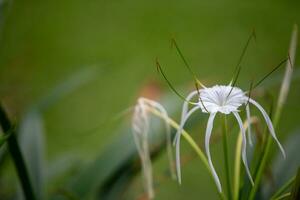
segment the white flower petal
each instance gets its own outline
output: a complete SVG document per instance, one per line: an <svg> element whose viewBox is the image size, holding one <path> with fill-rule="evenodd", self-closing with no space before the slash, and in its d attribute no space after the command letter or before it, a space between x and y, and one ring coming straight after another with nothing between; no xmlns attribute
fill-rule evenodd
<svg viewBox="0 0 300 200"><path fill-rule="evenodd" d="M166 134L167 152L169 162L169 166L171 174L172 179L176 179L176 175L175 171L173 167L174 160L173 157L171 141L171 128L167 118L169 118L167 112L163 106L157 102L143 97L140 97L139 100L140 102L145 104L148 107L153 108L159 111L162 115L165 123L166 130Z"/></svg>
<svg viewBox="0 0 300 200"><path fill-rule="evenodd" d="M142 142L142 135L146 133L147 131L145 124L144 118L140 115L142 115L142 113L140 105L137 105L135 108L135 110L132 122L132 127L134 140L139 154L142 158L143 155Z"/></svg>
<svg viewBox="0 0 300 200"><path fill-rule="evenodd" d="M195 111L199 109L199 107L193 107L186 115L185 114L181 120L181 122L178 130L177 130L173 144L175 145L177 142L177 141L181 135L183 129L185 124L188 119Z"/></svg>
<svg viewBox="0 0 300 200"><path fill-rule="evenodd" d="M181 117L180 125L184 124L184 122L183 122L188 112L188 109L189 103L194 96L198 94L198 92L196 91L191 92L186 98L186 101L184 101L182 110ZM179 131L178 129L173 143L175 145L179 135L178 133L181 133L182 130Z"/></svg>
<svg viewBox="0 0 300 200"><path fill-rule="evenodd" d="M173 163L173 157L171 143L171 130L170 126L168 122L168 115L166 111L163 106L155 101L142 97L138 99L137 104L134 111L132 122L132 127L134 139L141 160L141 164L144 178L143 181L146 192L147 190L148 198L150 199L154 198L153 182L152 167L150 155L148 132L149 132L149 124L150 120L148 114L148 109L154 109L161 113L163 117L165 124L166 128L167 144L167 149L170 167L172 178L176 178L175 172L172 167Z"/></svg>
<svg viewBox="0 0 300 200"><path fill-rule="evenodd" d="M208 158L208 162L211 169L212 173L213 176L218 189L221 194L222 190L222 189L220 181L218 176L212 163L210 152L209 146L210 144L210 139L212 131L213 125L214 120L216 113L211 113L208 120L205 136L205 145L206 153Z"/></svg>
<svg viewBox="0 0 300 200"><path fill-rule="evenodd" d="M150 155L148 151L145 151L144 163L143 161L142 164L142 168L144 173L143 173L145 178L144 179L144 184L148 194L149 199L153 199L154 197L153 182L152 167L150 157Z"/></svg>
<svg viewBox="0 0 300 200"><path fill-rule="evenodd" d="M250 98L249 101L251 103L259 109L263 116L267 124L269 131L271 135L274 139L278 145L282 153L284 158L286 157L285 151L284 150L282 146L277 138L273 127L272 122L268 115L265 111L260 104L259 104L254 100Z"/></svg>
<svg viewBox="0 0 300 200"><path fill-rule="evenodd" d="M248 139L250 146L253 146L252 137L251 129L250 118L251 117L249 104L247 104L246 107L246 112L247 120L249 124L247 134L248 132Z"/></svg>
<svg viewBox="0 0 300 200"><path fill-rule="evenodd" d="M246 144L247 146L246 135L245 130L243 126L243 123L238 113L237 112L233 112L234 115L238 122L242 135L242 160L243 160L246 171L247 174L249 178L252 185L254 185L254 184L248 165L246 151Z"/></svg>
<svg viewBox="0 0 300 200"><path fill-rule="evenodd" d="M179 129L178 129L175 137L176 137L174 141L176 146L176 164L177 178L180 185L181 183L181 172L180 155L180 141L181 135L184 125L187 120L195 111L199 109L198 107L194 107L188 112L182 121L180 125Z"/></svg>
<svg viewBox="0 0 300 200"><path fill-rule="evenodd" d="M189 103L193 97L197 95L198 93L198 91L196 90L192 92L186 97L186 101L184 101L182 110L181 119L183 119L186 114L187 114L188 110Z"/></svg>

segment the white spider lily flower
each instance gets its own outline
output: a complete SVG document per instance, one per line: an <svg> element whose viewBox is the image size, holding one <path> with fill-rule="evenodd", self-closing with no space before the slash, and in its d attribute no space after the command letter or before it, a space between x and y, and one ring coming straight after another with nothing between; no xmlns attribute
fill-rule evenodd
<svg viewBox="0 0 300 200"><path fill-rule="evenodd" d="M284 157L285 157L285 153L283 148L277 138L273 127L272 122L265 110L257 102L246 95L246 92L243 92L240 88L231 86L231 84L227 86L221 85L216 85L212 87L200 89L199 91L193 91L187 96L186 101L183 106L182 114L181 123L175 138L176 150L176 162L177 176L180 184L181 183L180 154L180 135L185 123L190 116L196 111L200 109L202 112L210 114L207 124L205 136L205 148L208 160L209 165L219 192L222 192L222 189L220 181L215 169L212 163L209 146L211 134L212 132L214 119L217 113L221 113L227 115L232 113L236 119L242 134L242 158L248 177L253 185L253 180L251 176L247 161L246 150L247 140L245 130L243 126L242 120L239 114L239 109L242 105L246 105L247 120L250 120L250 113L249 104L254 105L262 114L265 120L271 135L274 139L278 145ZM197 95L200 95L197 103L191 103L195 106L189 110L188 105L191 99ZM248 138L252 144L250 133L249 131Z"/></svg>
<svg viewBox="0 0 300 200"><path fill-rule="evenodd" d="M150 121L148 109L154 109L161 113L164 119L168 119L168 115L166 111L162 105L155 101L146 98L140 97L137 101L137 103L134 109L134 112L132 120L132 129L135 143L141 160L144 177L144 186L147 192L150 199L154 198L154 196L152 170L150 155L149 144L149 123ZM167 151L172 178L175 178L176 176L172 166L173 165L173 161L171 145L171 131L169 123L165 120L167 143Z"/></svg>

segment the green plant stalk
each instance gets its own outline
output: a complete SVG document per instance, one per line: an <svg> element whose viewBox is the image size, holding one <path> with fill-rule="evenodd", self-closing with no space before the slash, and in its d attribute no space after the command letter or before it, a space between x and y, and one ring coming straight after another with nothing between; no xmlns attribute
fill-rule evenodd
<svg viewBox="0 0 300 200"><path fill-rule="evenodd" d="M294 176L284 184L271 198L271 200L275 200L277 198L281 195L282 195L282 193L288 189L294 182L296 178L296 176Z"/></svg>
<svg viewBox="0 0 300 200"><path fill-rule="evenodd" d="M19 177L24 194L25 198L28 200L36 200L32 185L29 176L28 172L26 168L25 162L20 149L19 145L15 136L15 131L9 119L2 106L1 104L0 107L0 123L2 127L4 134L8 134L10 133L12 134L8 137L7 142L8 148L15 166L17 173Z"/></svg>
<svg viewBox="0 0 300 200"><path fill-rule="evenodd" d="M227 128L227 118L225 114L223 117L223 131L222 129L223 137L223 147L224 157L225 175L227 187L227 191L228 199L232 199L232 192L230 176L230 170L229 161L228 148L227 133L228 135Z"/></svg>
<svg viewBox="0 0 300 200"><path fill-rule="evenodd" d="M288 197L292 194L289 192L287 193L286 193L276 198L275 200L279 200L286 199L286 197Z"/></svg>
<svg viewBox="0 0 300 200"><path fill-rule="evenodd" d="M234 172L233 192L233 198L234 200L238 200L239 198L239 191L240 177L240 173L241 157L242 139L242 137L240 133L238 136L236 147L235 161Z"/></svg>
<svg viewBox="0 0 300 200"><path fill-rule="evenodd" d="M240 195L239 191L240 187L240 181L241 173L240 175L241 169L241 158L242 140L242 135L241 130L238 135L237 141L236 144L235 160L234 169L233 188L233 199L236 200L240 199ZM249 121L244 122L243 126L245 130L246 131L252 123L253 125L259 121L257 117L251 117Z"/></svg>
<svg viewBox="0 0 300 200"><path fill-rule="evenodd" d="M267 127L265 127L262 133L263 138L262 139L262 143L258 143L256 144L261 144L261 146L257 145L255 145L255 148L253 153L253 157L251 163L254 169L252 171L252 177L254 177L254 181L257 174L261 161L263 156L263 152L265 151L267 140L269 136ZM242 198L240 199L244 200L249 198L249 195L251 190L253 186L249 183L251 182L245 182L244 186L243 187L243 191L241 195Z"/></svg>
<svg viewBox="0 0 300 200"><path fill-rule="evenodd" d="M206 157L202 150L199 148L197 144L189 134L184 130L182 130L182 133L181 133L183 137L190 145L194 150L202 162L212 178L214 180L212 173L210 168ZM160 112L156 110L151 108L147 108L150 112L159 117L167 121L173 128L177 129L181 128L180 127L175 121L170 118L165 118L165 116L160 113ZM220 199L224 200L226 199L223 193L218 192ZM217 186L216 187L217 189Z"/></svg>
<svg viewBox="0 0 300 200"><path fill-rule="evenodd" d="M291 199L299 199L300 195L300 168L298 168L297 174L295 179L293 187L291 191Z"/></svg>
<svg viewBox="0 0 300 200"><path fill-rule="evenodd" d="M253 200L254 199L258 188L265 168L269 157L270 155L272 144L272 137L269 136L271 135L268 135L266 144L265 148L263 152L262 158L256 174L254 182L254 185L250 191L249 200ZM278 106L276 110L275 116L274 119L274 128L276 131L276 128L280 118L282 107L280 106Z"/></svg>
<svg viewBox="0 0 300 200"><path fill-rule="evenodd" d="M254 150L254 157L252 162L253 162L254 169L253 172L253 176L256 177L259 166L260 161L262 160L263 154L260 154L265 151L267 140L269 135L268 134L268 129L269 128L265 127L262 133L262 142L260 147L256 146Z"/></svg>

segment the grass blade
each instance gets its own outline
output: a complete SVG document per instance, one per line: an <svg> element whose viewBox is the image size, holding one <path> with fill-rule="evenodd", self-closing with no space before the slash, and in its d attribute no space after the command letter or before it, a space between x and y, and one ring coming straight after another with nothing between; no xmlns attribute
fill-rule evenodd
<svg viewBox="0 0 300 200"><path fill-rule="evenodd" d="M36 198L27 169L23 156L15 135L15 131L13 131L7 141L9 151L10 151L16 170L20 180L23 191L24 194L27 200L35 200ZM13 126L8 118L6 113L3 108L1 104L0 107L0 123L5 134L9 133L9 131L11 131Z"/></svg>
<svg viewBox="0 0 300 200"><path fill-rule="evenodd" d="M282 193L286 191L294 182L296 178L297 177L293 177L283 185L271 198L271 200L275 200L277 198L281 195L282 195Z"/></svg>
<svg viewBox="0 0 300 200"><path fill-rule="evenodd" d="M32 110L27 113L23 118L20 124L18 131L20 147L23 153L24 159L27 166L28 172L30 176L35 193L38 199L44 199L45 197L45 151L44 126L42 118L40 113L36 110Z"/></svg>
<svg viewBox="0 0 300 200"><path fill-rule="evenodd" d="M296 51L298 36L298 29L297 25L294 25L294 29L292 35L289 52L289 62L287 62L287 66L286 67L284 76L280 91L280 95L278 98L277 108L278 107L282 107L285 103L289 90L293 72L294 68L295 61Z"/></svg>
<svg viewBox="0 0 300 200"><path fill-rule="evenodd" d="M298 170L295 181L291 194L291 199L295 200L300 199L300 168L298 168Z"/></svg>

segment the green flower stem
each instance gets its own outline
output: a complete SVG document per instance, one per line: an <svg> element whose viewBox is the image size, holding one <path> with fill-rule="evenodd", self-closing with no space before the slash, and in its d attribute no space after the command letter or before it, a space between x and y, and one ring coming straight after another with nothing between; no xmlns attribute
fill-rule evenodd
<svg viewBox="0 0 300 200"><path fill-rule="evenodd" d="M234 200L238 200L239 198L239 193L240 175L241 157L242 139L242 137L240 133L238 136L236 147L235 159L234 172L233 192L233 198Z"/></svg>
<svg viewBox="0 0 300 200"><path fill-rule="evenodd" d="M296 176L293 177L284 184L271 198L271 200L275 200L277 198L281 195L282 195L282 193L288 189L294 182L296 178Z"/></svg>
<svg viewBox="0 0 300 200"><path fill-rule="evenodd" d="M15 131L4 110L2 106L0 104L0 123L4 133L6 134L10 134L10 135L7 139L7 143L9 151L11 155L18 175L21 183L25 198L28 200L34 200L36 199L34 193L30 180L29 176L19 145L15 136Z"/></svg>
<svg viewBox="0 0 300 200"><path fill-rule="evenodd" d="M239 198L240 176L241 177L240 171L241 161L241 157L242 141L242 137L241 130L238 135L237 141L236 144L235 162L234 166L234 170L233 189L233 198L234 200L238 200ZM251 117L249 121L244 122L243 126L246 131L252 123L253 125L259 121L257 117Z"/></svg>
<svg viewBox="0 0 300 200"><path fill-rule="evenodd" d="M227 131L227 118L225 114L223 117L223 132L222 130L223 136L223 150L224 154L225 174L226 178L227 190L228 199L232 199L232 192L230 176L230 172L229 159L228 150Z"/></svg>
<svg viewBox="0 0 300 200"><path fill-rule="evenodd" d="M197 144L189 134L184 130L182 130L182 133L181 133L183 137L190 145L194 150L199 157L202 162L212 178L214 180L212 173L210 168L206 157L202 150L199 148ZM165 120L174 128L178 130L180 127L173 119L169 118L165 118L165 116L160 113L160 112L156 110L151 108L147 108L150 112L159 117ZM224 200L226 199L223 193L218 192L220 199Z"/></svg>

